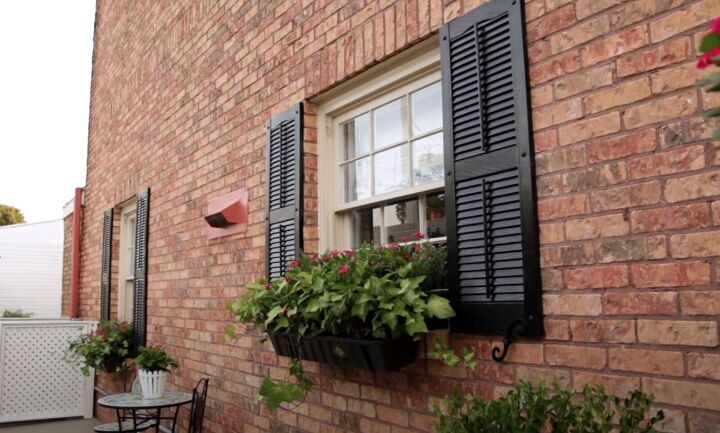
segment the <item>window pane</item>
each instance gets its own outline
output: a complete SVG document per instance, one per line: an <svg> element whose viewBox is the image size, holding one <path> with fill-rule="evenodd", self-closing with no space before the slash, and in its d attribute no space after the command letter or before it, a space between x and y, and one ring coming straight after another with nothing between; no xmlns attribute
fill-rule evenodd
<svg viewBox="0 0 720 433"><path fill-rule="evenodd" d="M419 215L418 200L412 200L385 206L384 212L384 220L387 230L388 238L387 242L405 242L412 239L412 234L420 229L418 224Z"/></svg>
<svg viewBox="0 0 720 433"><path fill-rule="evenodd" d="M370 158L368 157L350 163L343 166L345 189L345 201L350 202L370 197L371 193L371 175Z"/></svg>
<svg viewBox="0 0 720 433"><path fill-rule="evenodd" d="M370 115L367 113L342 124L343 142L343 160L348 160L356 157L365 155L370 152Z"/></svg>
<svg viewBox="0 0 720 433"><path fill-rule="evenodd" d="M377 245L381 245L381 229L380 208L375 208L373 209L366 209L354 211L352 215L353 219L354 238L354 247L358 247L363 243L373 243Z"/></svg>
<svg viewBox="0 0 720 433"><path fill-rule="evenodd" d="M426 204L427 234L428 238L434 238L445 237L447 233L446 226L445 207L444 194L435 194L426 196Z"/></svg>
<svg viewBox="0 0 720 433"><path fill-rule="evenodd" d="M430 131L442 128L442 113L441 84L438 82L411 94L412 129L413 137Z"/></svg>
<svg viewBox="0 0 720 433"><path fill-rule="evenodd" d="M406 144L375 154L374 159L375 193L377 195L405 188L409 186L409 154L407 144Z"/></svg>
<svg viewBox="0 0 720 433"><path fill-rule="evenodd" d="M381 149L390 145L395 144L407 139L406 133L407 129L406 127L407 111L405 97L380 107L374 111L374 142L375 150Z"/></svg>
<svg viewBox="0 0 720 433"><path fill-rule="evenodd" d="M413 142L413 160L414 182L417 185L439 180L443 179L444 174L443 153L443 137L442 133L439 133L417 140Z"/></svg>

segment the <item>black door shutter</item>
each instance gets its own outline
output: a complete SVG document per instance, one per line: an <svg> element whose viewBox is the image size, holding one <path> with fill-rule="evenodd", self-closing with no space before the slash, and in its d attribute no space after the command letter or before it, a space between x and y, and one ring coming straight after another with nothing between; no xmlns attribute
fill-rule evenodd
<svg viewBox="0 0 720 433"><path fill-rule="evenodd" d="M458 314L450 326L454 331L476 333L542 335L540 278L533 157L528 108L528 85L524 36L523 2L512 0L493 0L488 3L446 24L441 31L441 43L446 181L446 200L448 223L448 267L454 306Z"/></svg>
<svg viewBox="0 0 720 433"><path fill-rule="evenodd" d="M268 122L267 129L266 161L267 169L267 217L268 225L266 238L267 248L267 276L269 280L283 276L287 265L298 256L302 248L303 184L303 104L299 103L286 111L275 116Z"/></svg>
<svg viewBox="0 0 720 433"><path fill-rule="evenodd" d="M148 232L150 200L150 189L147 188L137 194L136 219L136 224L134 285L133 309L134 344L136 349L146 344L146 322L147 278L148 236Z"/></svg>
<svg viewBox="0 0 720 433"><path fill-rule="evenodd" d="M102 251L101 254L101 292L100 321L108 321L110 317L110 294L111 272L112 250L113 211L113 208L104 212L103 221Z"/></svg>

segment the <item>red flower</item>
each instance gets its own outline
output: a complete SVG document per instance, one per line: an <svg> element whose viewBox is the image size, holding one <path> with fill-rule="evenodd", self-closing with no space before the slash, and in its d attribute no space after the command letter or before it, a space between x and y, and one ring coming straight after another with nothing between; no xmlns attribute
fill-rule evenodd
<svg viewBox="0 0 720 433"><path fill-rule="evenodd" d="M292 281L292 277L291 277L288 275L287 275L284 277L286 282L288 282L288 283Z"/></svg>
<svg viewBox="0 0 720 433"><path fill-rule="evenodd" d="M349 264L345 264L338 270L339 274L346 274L349 270Z"/></svg>
<svg viewBox="0 0 720 433"><path fill-rule="evenodd" d="M398 244L393 242L394 243L391 243L387 245L387 249L396 249L398 248Z"/></svg>
<svg viewBox="0 0 720 433"><path fill-rule="evenodd" d="M288 266L288 269L291 269L299 265L302 262L298 259L294 259Z"/></svg>
<svg viewBox="0 0 720 433"><path fill-rule="evenodd" d="M697 64L697 68L704 69L714 63L713 59L720 56L720 47L716 47L709 52L702 55L699 59Z"/></svg>
<svg viewBox="0 0 720 433"><path fill-rule="evenodd" d="M411 255L407 253L403 254L403 258L406 260L409 260L411 257Z"/></svg>
<svg viewBox="0 0 720 433"><path fill-rule="evenodd" d="M288 306L284 306L282 312L284 314L286 314L288 311Z"/></svg>
<svg viewBox="0 0 720 433"><path fill-rule="evenodd" d="M411 239L407 236L402 236L401 239L402 242L407 242Z"/></svg>
<svg viewBox="0 0 720 433"><path fill-rule="evenodd" d="M264 284L264 289L266 290L270 290L271 286L269 283L265 283L267 284Z"/></svg>
<svg viewBox="0 0 720 433"><path fill-rule="evenodd" d="M412 236L417 239L423 239L425 238L425 234L419 231L415 231Z"/></svg>
<svg viewBox="0 0 720 433"><path fill-rule="evenodd" d="M709 22L709 28L711 29L712 33L720 34L720 16L719 16Z"/></svg>

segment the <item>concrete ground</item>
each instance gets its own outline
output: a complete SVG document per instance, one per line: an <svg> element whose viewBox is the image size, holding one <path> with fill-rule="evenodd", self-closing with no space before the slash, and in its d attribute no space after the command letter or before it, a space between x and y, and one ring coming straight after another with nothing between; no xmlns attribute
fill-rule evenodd
<svg viewBox="0 0 720 433"><path fill-rule="evenodd" d="M97 419L72 419L69 420L33 422L10 424L0 424L0 431L3 433L92 433L94 425L101 424Z"/></svg>

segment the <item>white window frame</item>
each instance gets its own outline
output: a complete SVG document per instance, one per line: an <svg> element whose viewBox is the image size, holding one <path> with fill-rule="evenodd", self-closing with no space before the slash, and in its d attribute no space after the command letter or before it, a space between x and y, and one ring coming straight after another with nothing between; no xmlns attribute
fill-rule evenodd
<svg viewBox="0 0 720 433"><path fill-rule="evenodd" d="M440 191L444 186L444 180L423 184L349 203L344 203L343 180L340 167L341 159L341 123L411 92L420 89L440 80L440 57L438 36L434 37L392 58L313 100L317 104L318 144L319 247L321 251L330 248L350 248L353 243L353 236L351 210L367 207L378 206L414 197L425 198L420 194ZM420 218L420 231L424 229L424 218ZM419 202L420 212L424 212L423 199Z"/></svg>
<svg viewBox="0 0 720 433"><path fill-rule="evenodd" d="M120 207L120 236L119 255L118 278L118 303L117 314L119 320L132 321L132 314L134 298L133 294L134 282L134 269L136 233L137 227L136 221L137 207L137 201L134 199Z"/></svg>

